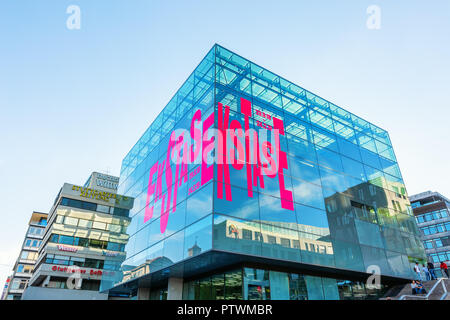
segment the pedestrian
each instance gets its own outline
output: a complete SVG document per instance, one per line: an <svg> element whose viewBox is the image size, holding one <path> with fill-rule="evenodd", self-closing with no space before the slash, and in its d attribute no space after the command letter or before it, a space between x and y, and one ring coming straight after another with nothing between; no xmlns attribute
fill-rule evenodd
<svg viewBox="0 0 450 320"><path fill-rule="evenodd" d="M446 263L443 261L441 261L440 268L442 272L443 276L445 272L446 275L448 279L449 277L448 268Z"/></svg>
<svg viewBox="0 0 450 320"><path fill-rule="evenodd" d="M417 286L417 293L422 294L426 294L426 291L423 286L421 282L419 281L416 282Z"/></svg>
<svg viewBox="0 0 450 320"><path fill-rule="evenodd" d="M414 270L416 273L418 277L418 280L422 281L420 280L422 280L421 275L421 271L419 266L417 262L416 263L414 267Z"/></svg>
<svg viewBox="0 0 450 320"><path fill-rule="evenodd" d="M426 268L428 267L424 265L426 264L422 264L422 271L424 272L426 279L426 281L430 281L431 279L431 275L428 268Z"/></svg>
<svg viewBox="0 0 450 320"><path fill-rule="evenodd" d="M417 285L415 281L416 280L412 280L411 287L413 296L414 295L418 293L417 287Z"/></svg>
<svg viewBox="0 0 450 320"><path fill-rule="evenodd" d="M428 269L430 273L431 277L432 280L436 280L437 279L435 274L434 265L433 263L429 262L426 264L428 265Z"/></svg>

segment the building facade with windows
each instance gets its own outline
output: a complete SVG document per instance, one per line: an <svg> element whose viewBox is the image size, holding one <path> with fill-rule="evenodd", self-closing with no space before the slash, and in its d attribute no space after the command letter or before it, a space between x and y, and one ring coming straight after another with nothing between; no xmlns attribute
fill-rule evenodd
<svg viewBox="0 0 450 320"><path fill-rule="evenodd" d="M448 264L450 260L450 200L438 192L429 191L418 194L409 197L416 221L421 233L423 242L428 259L428 260L434 264L436 270L439 270L440 262L444 261Z"/></svg>
<svg viewBox="0 0 450 320"><path fill-rule="evenodd" d="M353 299L373 298L382 293L382 287L364 284L371 273L380 273L382 285L407 281L413 277L412 268L415 261L424 261L425 254L388 133L371 123L220 46L215 45L123 159L118 192L135 198L135 205L130 211L129 240L125 248L126 256L120 274L102 276L101 290L113 295L121 294L140 299Z"/></svg>
<svg viewBox="0 0 450 320"><path fill-rule="evenodd" d="M8 276L6 280L5 279L5 283L2 291L2 295L0 299L1 300L6 300L7 296L7 293L11 278L11 276Z"/></svg>
<svg viewBox="0 0 450 320"><path fill-rule="evenodd" d="M21 300L24 291L29 284L29 281L33 273L38 255L38 251L44 236L44 231L47 224L47 213L33 212L28 224L28 228L22 245L20 254L15 263L13 273L9 280L9 285L5 295L5 299L10 300Z"/></svg>
<svg viewBox="0 0 450 320"><path fill-rule="evenodd" d="M108 295L99 293L100 280L103 274L113 274L117 272L125 257L124 249L129 237L125 232L130 221L128 216L134 199L117 194L115 188L104 188L100 189L91 188L88 182L85 187L65 183L61 189L49 213L48 224L43 235L43 242L40 248L34 272L30 280L29 285L23 296L23 300L42 299L107 299ZM94 173L88 180L92 183L98 174Z"/></svg>

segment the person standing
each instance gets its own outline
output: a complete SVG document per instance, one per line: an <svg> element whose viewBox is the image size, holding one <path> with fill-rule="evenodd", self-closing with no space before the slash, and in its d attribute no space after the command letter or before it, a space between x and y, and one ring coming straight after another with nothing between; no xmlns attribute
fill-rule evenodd
<svg viewBox="0 0 450 320"><path fill-rule="evenodd" d="M422 264L422 271L424 272L426 279L426 281L430 281L431 279L431 275L429 271L429 270L425 264Z"/></svg>
<svg viewBox="0 0 450 320"><path fill-rule="evenodd" d="M430 262L427 263L428 269L429 271L431 276L431 280L435 280L437 279L435 273L434 268L434 264Z"/></svg>
<svg viewBox="0 0 450 320"><path fill-rule="evenodd" d="M416 263L414 267L414 270L416 273L418 277L418 280L422 281L421 275L421 271L419 266L417 262Z"/></svg>
<svg viewBox="0 0 450 320"><path fill-rule="evenodd" d="M446 263L443 260L440 265L440 269L441 269L443 276L445 272L446 275L448 279L449 277L448 268Z"/></svg>

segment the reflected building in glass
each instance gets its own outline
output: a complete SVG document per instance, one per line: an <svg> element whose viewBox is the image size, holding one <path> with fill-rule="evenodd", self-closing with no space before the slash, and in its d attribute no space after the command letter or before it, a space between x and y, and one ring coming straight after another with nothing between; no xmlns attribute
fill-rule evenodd
<svg viewBox="0 0 450 320"><path fill-rule="evenodd" d="M129 236L121 274L102 278L101 290L113 297L123 295L138 299L362 299L378 297L388 285L413 279L412 267L416 261L423 261L425 254L388 133L384 130L216 44L205 57L123 160L118 192L135 199L127 232ZM378 270L381 274L381 287L366 283L367 277Z"/></svg>

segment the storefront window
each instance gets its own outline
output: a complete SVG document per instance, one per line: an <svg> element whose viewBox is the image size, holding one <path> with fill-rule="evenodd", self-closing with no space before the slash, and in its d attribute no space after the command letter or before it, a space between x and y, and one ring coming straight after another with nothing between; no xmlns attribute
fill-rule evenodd
<svg viewBox="0 0 450 320"><path fill-rule="evenodd" d="M238 270L233 271L226 273L225 274L225 299L229 300L238 299L242 299L242 270L240 269Z"/></svg>
<svg viewBox="0 0 450 320"><path fill-rule="evenodd" d="M212 299L217 300L223 300L225 297L225 276L224 274L220 274L211 277L212 287Z"/></svg>
<svg viewBox="0 0 450 320"><path fill-rule="evenodd" d="M244 268L244 273L243 286L244 284L243 293L243 298L246 300L270 300L270 291L269 276L269 272L265 270L249 268Z"/></svg>

